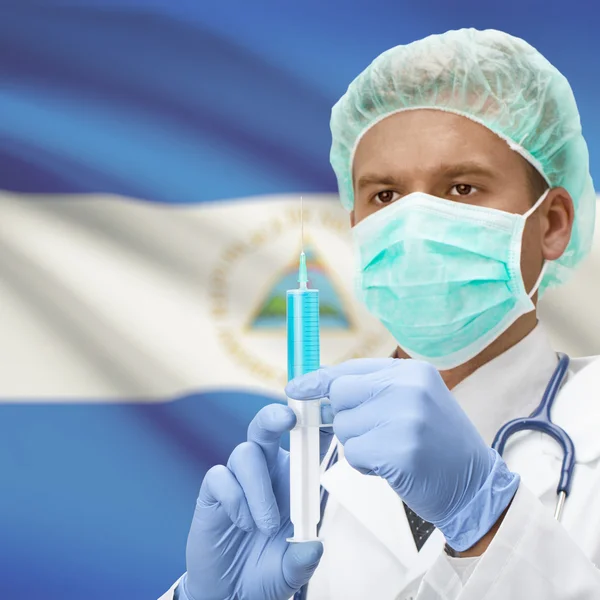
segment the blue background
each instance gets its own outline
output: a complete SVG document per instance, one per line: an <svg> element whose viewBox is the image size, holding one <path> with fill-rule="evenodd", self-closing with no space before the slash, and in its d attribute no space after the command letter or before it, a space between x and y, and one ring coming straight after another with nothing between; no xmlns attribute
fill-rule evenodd
<svg viewBox="0 0 600 600"><path fill-rule="evenodd" d="M29 193L110 192L163 203L196 203L269 193L335 192L335 180L328 164L330 108L351 81L377 54L392 46L454 27L499 28L527 39L567 75L575 91L591 153L592 176L600 178L600 138L597 21L600 10L587 0L478 2L445 0L344 2L241 2L108 0L69 2L0 1L0 188ZM211 464L224 461L235 444L243 439L250 416L269 399L222 390L162 404L101 404L47 406L7 404L0 407L0 598L123 599L159 597L184 570L185 540L202 475Z"/></svg>

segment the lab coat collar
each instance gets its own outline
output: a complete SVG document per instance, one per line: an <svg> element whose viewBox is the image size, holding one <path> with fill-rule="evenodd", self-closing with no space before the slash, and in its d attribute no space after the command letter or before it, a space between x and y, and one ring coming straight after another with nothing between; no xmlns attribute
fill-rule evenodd
<svg viewBox="0 0 600 600"><path fill-rule="evenodd" d="M526 337L502 354L485 364L451 390L456 399L480 433L487 444L491 445L496 433L504 423L516 418L529 415L539 403L558 362L558 358L542 325L539 323Z"/></svg>
<svg viewBox="0 0 600 600"><path fill-rule="evenodd" d="M538 404L558 361L543 327L539 325L520 342L482 367L454 388L453 393L482 435L489 445L500 426L508 420L530 414ZM322 484L330 496L361 522L408 571L410 580L420 576L429 566L443 545L443 537L437 529L418 553L415 545L407 542L413 538L400 498L383 479L359 474L342 459L322 475ZM567 430L575 441L577 457L600 456L600 437L593 434L591 423L580 416L590 410L595 395L589 392L600 385L600 370L591 365L587 369L588 377L580 384L571 372L570 379L557 400L553 414L554 421ZM510 467L521 473L530 490L539 497L556 485L558 478L556 467L544 454L552 451L552 440L542 440L543 452L539 452L541 434L524 433L516 435L514 440L529 443L519 445L519 452L514 453L514 443L509 443L505 456ZM577 412L579 418L563 406L571 403L559 401L568 394L571 399L571 391L577 394L577 400L581 407ZM600 417L592 423L597 430ZM343 450L340 444L339 450L343 458ZM594 413L600 413L595 405Z"/></svg>

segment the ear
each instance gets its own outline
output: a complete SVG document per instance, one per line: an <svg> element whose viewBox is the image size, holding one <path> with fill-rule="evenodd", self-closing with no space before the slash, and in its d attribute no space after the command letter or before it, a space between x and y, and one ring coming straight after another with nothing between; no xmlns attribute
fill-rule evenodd
<svg viewBox="0 0 600 600"><path fill-rule="evenodd" d="M350 222L351 228L355 226L356 222L355 217L355 212L353 209L350 213Z"/></svg>
<svg viewBox="0 0 600 600"><path fill-rule="evenodd" d="M563 254L570 240L571 236L574 218L574 208L573 201L569 193L563 188L553 188L549 193L543 205L543 211L540 215L540 231L543 257L547 260L556 260Z"/></svg>

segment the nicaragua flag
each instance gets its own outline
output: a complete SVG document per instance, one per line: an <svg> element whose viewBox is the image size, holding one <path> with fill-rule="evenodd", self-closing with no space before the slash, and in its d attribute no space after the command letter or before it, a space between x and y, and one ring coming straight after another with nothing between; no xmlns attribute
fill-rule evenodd
<svg viewBox="0 0 600 600"><path fill-rule="evenodd" d="M224 463L259 407L282 399L285 381L284 290L295 286L300 239L299 196L304 196L305 242L312 284L321 290L322 362L329 364L360 356L388 355L394 344L386 332L353 298L348 216L339 206L328 161L330 107L344 88L331 86L329 74L288 54L289 69L266 58L255 38L251 51L221 27L205 28L185 2L170 13L157 2L48 3L45 8L3 9L0 25L0 201L0 598L156 599L183 573L186 535L202 476L213 463ZM574 295L567 290L547 300L552 334L572 353L592 353L599 327L591 309L563 311ZM578 292L591 290L594 262L576 283ZM265 24L256 16L256 32Z"/></svg>

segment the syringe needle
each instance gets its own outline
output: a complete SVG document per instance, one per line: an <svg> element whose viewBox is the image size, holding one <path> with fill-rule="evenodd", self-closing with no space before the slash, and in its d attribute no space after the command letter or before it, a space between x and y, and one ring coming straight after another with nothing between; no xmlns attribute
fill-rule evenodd
<svg viewBox="0 0 600 600"><path fill-rule="evenodd" d="M306 256L303 250L300 255L299 268L298 280L299 284L299 289L303 289L303 290L307 289L308 278L306 260Z"/></svg>

